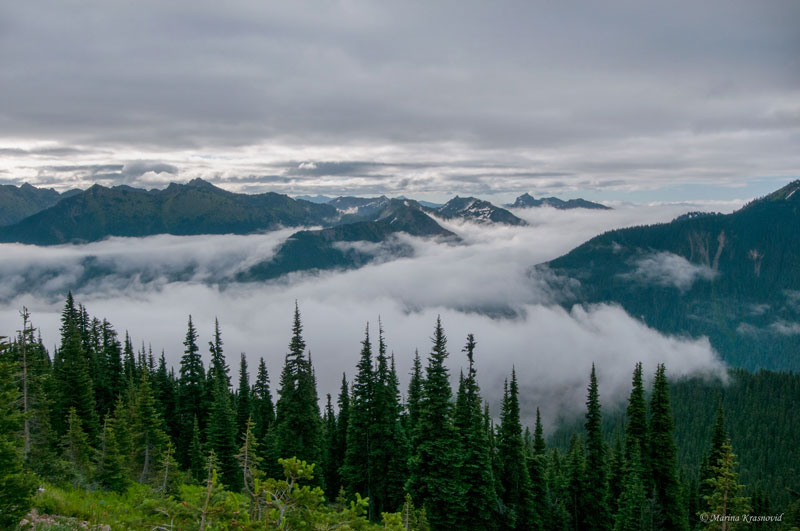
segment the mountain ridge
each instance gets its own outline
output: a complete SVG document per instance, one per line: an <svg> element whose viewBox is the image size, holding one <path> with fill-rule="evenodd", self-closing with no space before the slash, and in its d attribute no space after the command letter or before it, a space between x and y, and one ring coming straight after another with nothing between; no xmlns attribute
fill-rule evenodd
<svg viewBox="0 0 800 531"><path fill-rule="evenodd" d="M619 229L596 236L563 256L537 267L547 269L558 278L572 280L572 293L560 301L562 305L604 303L619 304L631 315L665 333L709 338L713 347L731 364L751 369L800 370L800 358L796 354L800 349L800 275L796 272L800 259L800 235L796 231L800 218L800 181L794 181L773 193L753 201L733 213L679 217L668 223Z"/></svg>

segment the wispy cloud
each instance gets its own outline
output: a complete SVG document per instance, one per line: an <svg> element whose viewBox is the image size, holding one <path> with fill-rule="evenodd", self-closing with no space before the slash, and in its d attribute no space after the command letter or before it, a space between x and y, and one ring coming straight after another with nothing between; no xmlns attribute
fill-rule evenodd
<svg viewBox="0 0 800 531"><path fill-rule="evenodd" d="M150 341L155 350L165 349L169 362L178 363L186 318L191 312L203 338L210 336L215 316L220 318L228 356L234 359L244 350L253 366L260 355L265 357L274 376L279 372L289 339L291 311L295 298L300 302L307 340L316 366L321 393L337 391L342 369L352 376L365 323L381 316L405 386L414 348L426 355L435 316L442 315L449 341L454 378L466 363L460 350L468 331L477 334L480 381L489 399L497 405L503 379L515 365L525 397L524 412L528 421L540 405L550 422L559 413L579 411L583 407L586 381L592 361L598 364L604 400L613 401L627 393L633 363L642 360L650 372L658 362L665 362L674 376L698 373L720 374L722 366L707 340L664 337L613 306L565 309L549 305L553 289L530 269L533 265L558 256L602 230L636 223L666 221L681 213L686 207L670 205L655 207L628 207L602 212L562 211L539 209L519 211L531 225L524 227L488 227L462 222L447 222L447 227L461 235L464 245L442 245L401 235L401 242L414 249L414 256L370 265L356 271L295 275L270 284L243 284L214 282L269 256L290 231L250 236L161 236L139 239L116 238L83 246L38 247L15 245L0 245L4 257L0 269L7 302L0 314L0 331L18 329L18 307L29 306L48 346L57 341L60 311L65 290L89 274L106 271L76 290L76 296L95 315L107 317L117 328L129 330L135 342ZM33 286L33 292L13 294Z"/></svg>

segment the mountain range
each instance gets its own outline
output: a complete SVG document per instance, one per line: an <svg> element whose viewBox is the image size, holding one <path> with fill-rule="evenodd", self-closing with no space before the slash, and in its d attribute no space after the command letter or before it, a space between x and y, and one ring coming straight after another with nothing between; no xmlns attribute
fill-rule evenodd
<svg viewBox="0 0 800 531"><path fill-rule="evenodd" d="M226 191L199 178L184 184L171 184L163 190L144 190L127 186L105 187L97 185L59 201L52 206L28 217L13 225L0 228L0 242L16 242L40 245L48 245L97 241L110 236L124 236L133 237L160 234L188 235L207 234L244 234L294 226L330 225L338 219L337 210L333 206L292 199L285 195L275 193L253 194L239 194Z"/></svg>
<svg viewBox="0 0 800 531"><path fill-rule="evenodd" d="M79 190L70 190L61 194L54 189L40 188L25 183L18 187L13 185L0 185L0 226L11 225L54 205L65 198L82 192Z"/></svg>
<svg viewBox="0 0 800 531"><path fill-rule="evenodd" d="M575 199L570 199L565 201L556 197L549 197L537 199L527 193L525 193L516 198L515 202L504 205L510 208L523 208L544 207L546 206L558 209L572 209L579 208L605 210L611 209L610 207L594 202L589 201L581 198Z"/></svg>
<svg viewBox="0 0 800 531"><path fill-rule="evenodd" d="M344 270L357 268L377 260L413 256L413 248L396 237L399 232L419 237L433 238L454 243L460 239L452 232L442 227L422 210L421 206L413 200L389 199L375 215L373 220L348 223L324 229L300 231L289 237L277 250L273 258L255 265L237 277L238 281L254 281L272 279L289 273L303 271L318 271L335 269Z"/></svg>
<svg viewBox="0 0 800 531"><path fill-rule="evenodd" d="M616 230L597 236L563 256L539 267L554 275L560 287L569 286L568 293L560 302L564 305L602 303L618 304L648 325L666 333L696 337L707 336L713 346L732 365L753 369L800 369L800 231L800 181L794 181L776 192L748 204L736 212L727 215L694 213L681 216L669 223Z"/></svg>
<svg viewBox="0 0 800 531"><path fill-rule="evenodd" d="M329 228L350 223L373 222L384 216L387 207L397 201L409 201L410 208L418 210L425 216L431 215L444 219L461 219L481 223L499 223L511 225L525 225L524 221L505 209L479 199L455 197L444 205L401 199L390 199L385 196L371 198L339 197L321 203L319 195L311 201L275 193L243 194L229 192L201 179L195 179L185 184L171 184L163 190L147 190L124 186L107 187L95 185L84 191L76 190L60 194L54 190L39 189L27 184L18 187L7 185L0 188L0 237L0 242L15 242L39 245L93 242L112 236L138 237L159 234L187 235L210 234L244 234L272 230L282 227L320 226Z"/></svg>

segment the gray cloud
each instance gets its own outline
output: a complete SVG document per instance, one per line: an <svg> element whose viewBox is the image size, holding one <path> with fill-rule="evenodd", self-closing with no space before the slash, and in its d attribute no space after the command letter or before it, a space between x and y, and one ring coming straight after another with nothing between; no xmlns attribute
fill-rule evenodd
<svg viewBox="0 0 800 531"><path fill-rule="evenodd" d="M500 6L477 2L401 3L339 2L199 3L79 4L10 2L0 7L0 82L6 103L0 115L0 147L22 157L36 149L25 143L54 142L54 149L79 149L82 153L62 152L64 163L124 163L132 154L178 166L185 177L257 175L263 163L285 160L331 161L326 176L348 177L347 160L390 165L429 163L426 169L402 166L376 182L346 181L349 187L391 187L397 178L411 178L418 190L440 192L470 185L462 168L480 169L483 163L502 163L516 177L499 173L471 188L480 191L519 190L541 182L543 174L560 174L567 190L583 182L623 181L622 188L657 187L673 182L738 183L760 176L796 175L798 171L800 40L796 27L800 6L791 0L780 0L767 6L740 0L642 5L625 1L606 2L602 6L523 3ZM322 191L334 185L324 180L295 182L293 193Z"/></svg>
<svg viewBox="0 0 800 531"><path fill-rule="evenodd" d="M0 276L6 302L0 311L0 332L18 329L18 307L30 308L48 346L57 341L63 293L90 272L107 272L74 291L93 315L108 317L120 330L129 329L135 342L149 341L157 351L164 348L169 362L178 363L187 314L191 313L203 339L210 336L215 315L220 318L228 356L234 361L241 351L247 352L251 368L263 355L274 377L278 375L288 343L293 300L300 300L306 338L313 355L321 394L337 391L342 369L352 377L364 324L381 316L405 386L414 348L426 354L435 317L441 313L449 339L450 365L454 379L465 362L460 350L467 332L475 332L478 342L477 359L482 389L496 406L503 381L514 365L525 393L524 414L529 422L538 405L551 423L559 415L582 410L591 362L598 363L603 400L612 403L627 394L633 364L641 359L650 373L658 362L665 362L674 376L703 373L719 375L722 367L707 340L665 337L628 316L621 308L604 305L566 310L548 305L555 295L531 270L531 266L562 254L598 232L632 224L668 221L688 209L682 205L663 205L652 207L622 207L611 211L593 212L532 209L517 212L531 224L525 227L485 226L464 222L443 222L463 239L464 245L442 245L401 235L399 242L414 249L414 256L368 266L356 271L310 275L301 274L273 283L244 285L213 282L269 257L291 230L252 236L160 236L138 239L115 238L82 246L39 247L7 244L1 246ZM36 286L36 293L25 293L24 286Z"/></svg>
<svg viewBox="0 0 800 531"><path fill-rule="evenodd" d="M650 253L636 260L634 271L623 276L645 283L650 283L661 286L669 286L677 288L682 291L689 289L698 280L712 280L718 273L705 265L691 263L683 257L669 252L659 252L657 253Z"/></svg>

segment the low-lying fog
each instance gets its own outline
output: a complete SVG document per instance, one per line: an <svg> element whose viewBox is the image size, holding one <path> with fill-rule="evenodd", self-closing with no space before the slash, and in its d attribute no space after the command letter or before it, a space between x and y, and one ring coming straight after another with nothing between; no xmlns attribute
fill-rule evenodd
<svg viewBox="0 0 800 531"><path fill-rule="evenodd" d="M389 348L394 354L404 390L415 348L425 357L437 314L441 316L447 335L453 379L466 362L461 350L468 332L476 334L476 363L484 397L498 405L504 379L515 365L522 390L523 415L529 423L538 405L546 423L582 410L592 361L597 365L601 397L608 406L627 395L634 362L643 361L646 373L654 373L656 363L666 362L668 375L722 374L722 365L706 340L666 337L636 321L619 308L604 305L567 310L548 304L556 296L542 279L531 275L531 266L555 258L603 231L619 227L667 221L690 210L731 211L741 203L643 205L621 205L611 211L535 209L514 211L531 224L526 227L482 226L466 223L441 222L462 237L466 245L448 245L407 237L416 256L372 265L356 271L293 275L277 282L258 284L219 283L215 282L270 256L292 229L260 235L120 238L79 246L38 247L12 244L0 245L0 335L11 335L20 328L19 309L27 305L48 349L57 343L60 311L68 288L93 316L107 318L122 335L128 329L136 346L145 342L177 367L182 351L187 318L191 313L204 347L211 336L215 317L219 318L231 373L238 374L240 352L246 352L252 375L260 356L266 359L275 390L289 339L294 300L300 304L306 342L313 355L321 400L326 393L337 394L343 371L352 378L366 321L376 333L378 315L382 319ZM676 261L655 264L658 282L670 275ZM676 271L676 285L687 282L685 272Z"/></svg>

